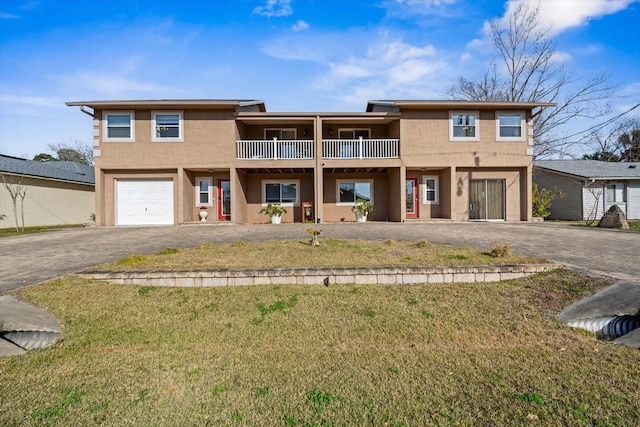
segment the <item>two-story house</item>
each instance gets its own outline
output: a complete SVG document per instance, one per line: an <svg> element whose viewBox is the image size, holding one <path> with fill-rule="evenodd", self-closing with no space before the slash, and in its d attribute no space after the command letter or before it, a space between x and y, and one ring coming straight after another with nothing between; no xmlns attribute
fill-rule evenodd
<svg viewBox="0 0 640 427"><path fill-rule="evenodd" d="M196 222L202 205L208 208L208 221L231 221L237 223L263 223L267 218L257 212L269 202L281 203L287 210L282 222L327 222L354 221L353 206L358 198L369 200L375 207L368 219L376 221L410 221L444 219L456 221L527 221L531 219L531 192L533 147L532 122L534 115L552 103L535 103L444 101L371 101L363 113L318 112L268 113L263 102L251 100L126 100L67 102L93 117L97 225L166 225Z"/></svg>

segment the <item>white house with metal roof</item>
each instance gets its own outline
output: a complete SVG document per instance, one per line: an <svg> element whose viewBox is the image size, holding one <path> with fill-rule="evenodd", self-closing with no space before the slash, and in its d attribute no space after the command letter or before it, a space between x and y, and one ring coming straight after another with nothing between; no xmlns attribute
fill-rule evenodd
<svg viewBox="0 0 640 427"><path fill-rule="evenodd" d="M534 162L533 177L533 182L539 186L550 190L557 188L564 191L565 196L553 201L549 219L582 220L597 220L614 204L619 205L629 220L640 220L640 162L607 162L592 160L540 160Z"/></svg>
<svg viewBox="0 0 640 427"><path fill-rule="evenodd" d="M73 162L61 161L42 162L4 155L0 154L0 228L16 227L12 198L3 184L6 182L14 186L20 183L26 190L24 201L24 226L33 226L75 224L81 224L89 222L92 214L95 210L95 176L93 167ZM21 200L18 196L18 221L21 225Z"/></svg>

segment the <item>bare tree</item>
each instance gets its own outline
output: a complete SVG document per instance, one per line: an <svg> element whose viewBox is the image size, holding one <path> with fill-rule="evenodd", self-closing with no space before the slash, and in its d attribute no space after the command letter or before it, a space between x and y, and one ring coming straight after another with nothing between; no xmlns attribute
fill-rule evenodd
<svg viewBox="0 0 640 427"><path fill-rule="evenodd" d="M557 61L555 45L549 34L549 30L540 29L539 10L523 2L504 18L492 21L490 27L492 42L497 54L491 65L478 80L469 80L460 76L458 83L448 90L448 95L455 99L490 101L535 102L552 102L558 105L545 109L533 119L535 150L535 157L546 157L557 154L565 154L579 142L557 136L563 126L574 119L599 117L610 112L609 101L617 87L609 83L609 77L605 74L597 74L587 78L578 78L572 73L566 71L562 63Z"/></svg>
<svg viewBox="0 0 640 427"><path fill-rule="evenodd" d="M89 165L93 165L93 147L88 143L78 140L65 143L49 144L48 148L58 156L56 160L65 161L70 161Z"/></svg>
<svg viewBox="0 0 640 427"><path fill-rule="evenodd" d="M640 162L640 118L634 118L623 123L620 128L621 131L618 137L618 147L620 154L621 160L627 162Z"/></svg>
<svg viewBox="0 0 640 427"><path fill-rule="evenodd" d="M600 129L595 131L589 138L590 142L589 146L596 150L590 154L583 155L583 159L598 160L612 162L636 162L640 161L640 118L636 117L626 119L618 120L604 132Z"/></svg>
<svg viewBox="0 0 640 427"><path fill-rule="evenodd" d="M18 218L17 199L19 196L21 199L22 223L22 231L24 231L24 200L27 191L27 187L23 184L23 180L24 176L20 175L17 180L10 177L9 178L4 174L0 174L2 178L2 182L3 186L9 193L11 197L12 201L15 223L16 232L20 231L19 228Z"/></svg>

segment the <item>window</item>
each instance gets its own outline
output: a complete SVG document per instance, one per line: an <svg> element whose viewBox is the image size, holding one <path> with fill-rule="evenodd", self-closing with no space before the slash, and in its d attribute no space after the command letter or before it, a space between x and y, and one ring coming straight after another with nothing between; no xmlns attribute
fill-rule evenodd
<svg viewBox="0 0 640 427"><path fill-rule="evenodd" d="M272 203L277 203L290 206L297 205L299 202L298 192L299 184L299 180L287 181L281 181L265 180L263 183L263 204Z"/></svg>
<svg viewBox="0 0 640 427"><path fill-rule="evenodd" d="M624 183L617 183L619 184L607 185L606 188L606 203L622 203L626 202L626 189Z"/></svg>
<svg viewBox="0 0 640 427"><path fill-rule="evenodd" d="M523 131L524 127L524 117L523 113L517 112L496 112L497 139L499 141L524 141L525 132Z"/></svg>
<svg viewBox="0 0 640 427"><path fill-rule="evenodd" d="M196 189L196 206L212 206L212 192L211 179L207 178L197 178L196 181L197 186Z"/></svg>
<svg viewBox="0 0 640 427"><path fill-rule="evenodd" d="M110 142L134 142L134 113L131 111L122 111L120 112L103 112L103 141Z"/></svg>
<svg viewBox="0 0 640 427"><path fill-rule="evenodd" d="M337 200L339 205L354 205L358 199L362 199L368 201L373 204L373 192L372 190L373 184L372 180L363 180L359 181L347 180L338 180L337 184Z"/></svg>
<svg viewBox="0 0 640 427"><path fill-rule="evenodd" d="M439 189L438 180L438 176L423 176L424 188L424 204L438 204L439 202L438 187Z"/></svg>
<svg viewBox="0 0 640 427"><path fill-rule="evenodd" d="M296 140L296 128L289 128L285 129L265 129L265 140L273 140L275 137L279 140Z"/></svg>
<svg viewBox="0 0 640 427"><path fill-rule="evenodd" d="M157 142L165 141L168 142L181 142L183 139L183 121L181 112L166 112L154 112L152 115L152 141Z"/></svg>
<svg viewBox="0 0 640 427"><path fill-rule="evenodd" d="M450 114L449 124L450 140L471 141L478 141L478 133L479 117L478 112L472 111L452 111Z"/></svg>
<svg viewBox="0 0 640 427"><path fill-rule="evenodd" d="M370 139L370 129L339 129L339 139L358 139L361 137L364 139Z"/></svg>

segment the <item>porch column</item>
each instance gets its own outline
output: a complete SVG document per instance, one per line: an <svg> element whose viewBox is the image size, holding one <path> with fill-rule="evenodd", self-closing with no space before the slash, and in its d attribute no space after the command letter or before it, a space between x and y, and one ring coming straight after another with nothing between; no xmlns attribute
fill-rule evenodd
<svg viewBox="0 0 640 427"><path fill-rule="evenodd" d="M407 221L406 220L406 166L402 165L399 169L399 180L398 184L400 188L399 195L400 197L393 202L400 205L400 216L396 221L403 222Z"/></svg>
<svg viewBox="0 0 640 427"><path fill-rule="evenodd" d="M523 184L521 190L521 194L523 198L521 205L523 210L521 214L521 220L526 221L532 221L532 161L522 172L525 176L520 178Z"/></svg>
<svg viewBox="0 0 640 427"><path fill-rule="evenodd" d="M176 204L175 209L177 212L176 222L178 225L185 222L185 193L184 195L185 173L184 168L177 168L177 181L175 186L176 190L176 194L174 198Z"/></svg>
<svg viewBox="0 0 640 427"><path fill-rule="evenodd" d="M316 222L322 223L323 213L323 205L324 201L323 194L324 189L323 174L322 125L322 119L317 115L314 121L314 134L315 156L314 181L314 206Z"/></svg>
<svg viewBox="0 0 640 427"><path fill-rule="evenodd" d="M449 219L457 220L458 216L456 207L457 205L456 201L458 200L457 192L458 190L458 185L456 177L457 175L457 171L456 166L451 166L449 170L450 175L449 176L449 207L448 205L449 212ZM463 206L468 206L468 200L464 202L466 204Z"/></svg>

